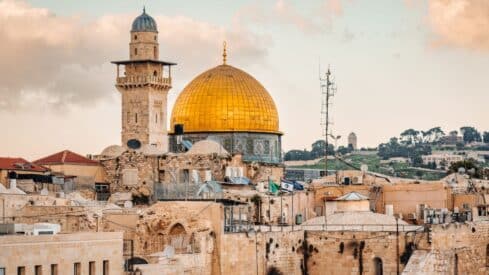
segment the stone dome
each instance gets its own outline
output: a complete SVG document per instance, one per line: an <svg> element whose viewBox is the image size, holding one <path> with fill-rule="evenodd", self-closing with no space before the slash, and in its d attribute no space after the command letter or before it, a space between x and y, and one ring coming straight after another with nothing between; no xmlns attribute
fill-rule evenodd
<svg viewBox="0 0 489 275"><path fill-rule="evenodd" d="M112 145L107 147L101 152L101 154L100 155L108 157L117 157L121 155L125 152L126 149L123 147L119 145Z"/></svg>
<svg viewBox="0 0 489 275"><path fill-rule="evenodd" d="M184 124L184 133L229 132L247 132L280 134L278 113L273 99L260 82L244 71L224 63L208 70L199 75L188 84L179 95L173 108L170 123L172 132L175 124Z"/></svg>
<svg viewBox="0 0 489 275"><path fill-rule="evenodd" d="M132 26L131 32L157 32L157 25L155 20L145 12L145 9L143 9L143 13L139 16L133 21Z"/></svg>

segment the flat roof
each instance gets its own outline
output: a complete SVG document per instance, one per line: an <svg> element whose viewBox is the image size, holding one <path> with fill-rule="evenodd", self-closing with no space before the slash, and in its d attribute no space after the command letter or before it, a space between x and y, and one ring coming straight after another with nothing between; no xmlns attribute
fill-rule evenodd
<svg viewBox="0 0 489 275"><path fill-rule="evenodd" d="M111 61L112 64L123 65L137 63L153 63L170 66L177 65L177 63L170 62L157 60L149 59L143 59L139 60L129 60L115 61Z"/></svg>

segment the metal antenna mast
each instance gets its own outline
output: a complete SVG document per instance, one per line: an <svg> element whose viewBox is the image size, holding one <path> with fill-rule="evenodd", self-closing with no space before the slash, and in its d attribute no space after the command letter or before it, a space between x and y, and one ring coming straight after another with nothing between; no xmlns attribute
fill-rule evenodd
<svg viewBox="0 0 489 275"><path fill-rule="evenodd" d="M321 124L324 128L324 132L323 134L325 138L325 177L328 173L327 156L328 158L328 136L330 135L329 130L329 126L330 122L329 117L329 108L331 104L330 99L336 92L336 86L331 76L331 72L329 66L324 78L319 76L320 83L320 87L322 96L321 117Z"/></svg>

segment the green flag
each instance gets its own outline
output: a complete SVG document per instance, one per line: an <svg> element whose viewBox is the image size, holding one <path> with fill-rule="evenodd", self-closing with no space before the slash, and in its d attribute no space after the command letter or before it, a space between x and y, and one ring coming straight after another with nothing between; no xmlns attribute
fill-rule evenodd
<svg viewBox="0 0 489 275"><path fill-rule="evenodd" d="M280 186L274 182L270 179L269 180L269 192L274 193L272 194L276 195L280 189Z"/></svg>

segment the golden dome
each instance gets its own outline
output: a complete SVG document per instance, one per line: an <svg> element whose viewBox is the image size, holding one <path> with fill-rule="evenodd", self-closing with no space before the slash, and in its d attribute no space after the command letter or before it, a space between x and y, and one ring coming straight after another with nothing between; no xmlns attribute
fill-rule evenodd
<svg viewBox="0 0 489 275"><path fill-rule="evenodd" d="M223 64L204 72L191 81L179 95L173 108L171 119L171 126L172 132L175 124L184 124L184 133L193 132L255 132L280 134L278 114L274 101L266 90L257 80L247 73L230 65Z"/></svg>

